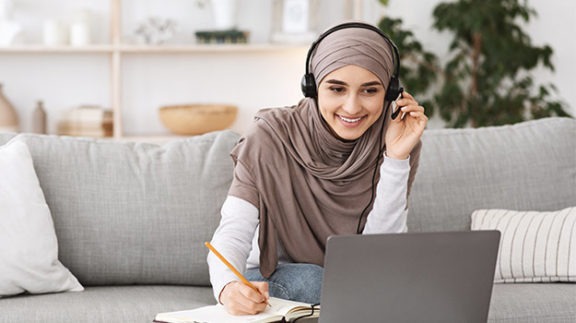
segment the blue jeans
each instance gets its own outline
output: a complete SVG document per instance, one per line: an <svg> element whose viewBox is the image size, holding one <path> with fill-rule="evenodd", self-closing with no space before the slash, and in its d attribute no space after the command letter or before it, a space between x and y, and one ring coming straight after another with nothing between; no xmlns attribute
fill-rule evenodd
<svg viewBox="0 0 576 323"><path fill-rule="evenodd" d="M313 264L293 263L288 264L279 264L276 269L269 279L264 278L261 274L258 268L250 269L246 271L245 276L249 281L264 281L269 283L269 292L270 296L285 299L313 304L320 303L320 298L323 273L323 267Z"/></svg>

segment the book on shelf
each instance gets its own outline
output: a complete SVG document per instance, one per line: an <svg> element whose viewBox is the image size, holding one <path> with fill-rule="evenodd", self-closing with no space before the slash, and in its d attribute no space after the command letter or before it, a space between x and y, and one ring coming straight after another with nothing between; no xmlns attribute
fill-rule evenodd
<svg viewBox="0 0 576 323"><path fill-rule="evenodd" d="M58 124L58 134L61 135L79 136L100 137L109 137L113 135L113 112L97 106L80 106L67 112L65 116Z"/></svg>
<svg viewBox="0 0 576 323"><path fill-rule="evenodd" d="M254 323L279 322L290 322L296 319L306 317L315 318L319 317L320 307L305 303L286 300L278 298L270 297L269 302L270 306L267 307L265 311L255 315L230 315L221 304L216 305L206 306L191 310L161 313L157 314L153 322L168 323L202 322L205 323L243 323L247 322Z"/></svg>

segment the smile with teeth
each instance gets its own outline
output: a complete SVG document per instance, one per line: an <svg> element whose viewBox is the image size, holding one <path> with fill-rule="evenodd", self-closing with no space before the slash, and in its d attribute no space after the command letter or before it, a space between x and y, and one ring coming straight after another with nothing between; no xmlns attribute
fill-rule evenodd
<svg viewBox="0 0 576 323"><path fill-rule="evenodd" d="M360 121L363 117L353 118L348 118L340 115L336 115L343 121L349 123L356 123Z"/></svg>

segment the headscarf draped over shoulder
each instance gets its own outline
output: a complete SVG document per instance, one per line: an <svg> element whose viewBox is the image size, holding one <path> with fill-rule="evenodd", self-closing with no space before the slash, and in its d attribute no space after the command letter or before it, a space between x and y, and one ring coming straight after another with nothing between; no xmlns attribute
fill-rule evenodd
<svg viewBox="0 0 576 323"><path fill-rule="evenodd" d="M314 99L306 98L293 107L263 109L256 114L254 127L237 143L231 154L235 163L234 179L229 194L246 200L259 209L260 221L259 229L260 271L264 277L269 277L277 267L279 242L288 257L295 262L322 265L327 238L331 235L357 233L358 221L362 215L360 230L364 226L367 214L372 208L373 183L379 180L378 168L384 158L378 158L384 148L384 120L389 119L389 112L385 113L356 141L344 141L334 136L319 112ZM372 71L387 88L394 67L390 45L375 31L363 28L345 28L330 34L319 43L311 59L311 70L318 85L328 73L344 66L356 65ZM412 166L409 183L413 181L420 145L411 154Z"/></svg>

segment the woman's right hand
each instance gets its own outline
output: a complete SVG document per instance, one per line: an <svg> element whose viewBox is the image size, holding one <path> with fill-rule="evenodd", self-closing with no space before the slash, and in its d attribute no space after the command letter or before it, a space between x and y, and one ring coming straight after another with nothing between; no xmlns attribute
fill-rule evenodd
<svg viewBox="0 0 576 323"><path fill-rule="evenodd" d="M223 304L228 313L235 315L253 315L261 312L265 310L268 302L269 295L267 282L250 282L258 289L259 293L250 287L238 281L234 281L227 284L220 293L220 303Z"/></svg>

